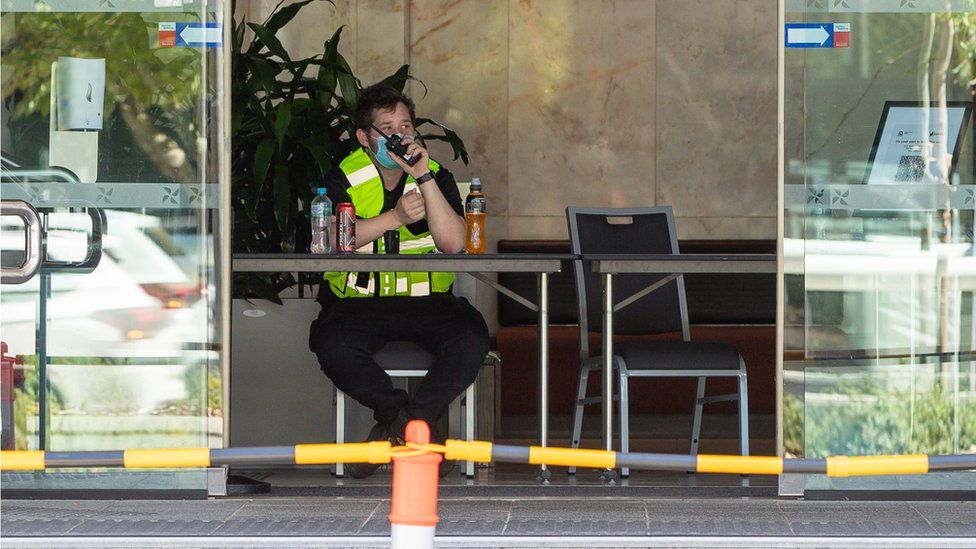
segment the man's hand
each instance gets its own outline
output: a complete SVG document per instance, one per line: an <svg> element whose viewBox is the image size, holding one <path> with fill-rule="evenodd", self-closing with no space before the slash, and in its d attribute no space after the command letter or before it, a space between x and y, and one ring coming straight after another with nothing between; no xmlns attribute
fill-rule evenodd
<svg viewBox="0 0 976 549"><path fill-rule="evenodd" d="M426 217L426 211L423 197L417 189L414 189L401 196L397 203L395 210L398 222L402 225L408 225L416 222Z"/></svg>
<svg viewBox="0 0 976 549"><path fill-rule="evenodd" d="M428 164L429 155L427 150L415 140L414 136L407 136L402 139L402 144L406 147L407 155L419 157L416 163L412 166L407 165L401 158L394 154L390 153L390 157L409 175L416 179L430 171Z"/></svg>

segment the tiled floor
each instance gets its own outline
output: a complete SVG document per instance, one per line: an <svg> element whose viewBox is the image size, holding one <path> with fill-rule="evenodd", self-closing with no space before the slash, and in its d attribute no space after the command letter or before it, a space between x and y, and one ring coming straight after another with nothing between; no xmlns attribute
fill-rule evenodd
<svg viewBox="0 0 976 549"><path fill-rule="evenodd" d="M864 545L863 538L894 546L922 546L927 541L937 545L976 546L976 502L838 501L808 501L775 497L775 480L756 476L745 488L739 476L636 473L631 479L609 487L600 481L597 471L582 471L575 477L566 477L564 469L556 469L548 486L540 484L533 471L502 466L498 469L482 470L473 482L453 474L440 489L438 538L441 545L481 539L478 546L515 547L555 546L565 540L576 540L577 546L617 546L714 544L722 546L801 545L801 541L821 540L823 546ZM67 546L113 546L135 540L150 546L152 540L184 540L174 546L274 546L274 540L306 540L309 545L322 545L333 539L340 546L382 546L389 542L389 473L382 472L367 480L337 480L322 469L250 471L273 486L269 495L179 501L141 500L0 500L0 527L4 547ZM621 545L628 539L637 545Z"/></svg>
<svg viewBox="0 0 976 549"><path fill-rule="evenodd" d="M976 502L814 502L768 498L713 499L687 498L643 498L626 496L613 498L441 498L438 536L548 536L553 537L638 536L919 537L965 537L976 540ZM366 498L266 497L195 501L127 501L5 500L0 505L2 533L6 547L13 537L65 536L72 537L99 536L384 536L389 534L389 500Z"/></svg>

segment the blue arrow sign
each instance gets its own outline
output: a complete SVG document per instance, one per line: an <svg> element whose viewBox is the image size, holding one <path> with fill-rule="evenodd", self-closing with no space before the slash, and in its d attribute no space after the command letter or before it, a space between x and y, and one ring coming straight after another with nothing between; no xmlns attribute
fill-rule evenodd
<svg viewBox="0 0 976 549"><path fill-rule="evenodd" d="M787 23L785 31L785 47L790 48L834 48L834 23Z"/></svg>
<svg viewBox="0 0 976 549"><path fill-rule="evenodd" d="M222 42L222 23L176 23L176 46L201 47L211 47L220 46Z"/></svg>

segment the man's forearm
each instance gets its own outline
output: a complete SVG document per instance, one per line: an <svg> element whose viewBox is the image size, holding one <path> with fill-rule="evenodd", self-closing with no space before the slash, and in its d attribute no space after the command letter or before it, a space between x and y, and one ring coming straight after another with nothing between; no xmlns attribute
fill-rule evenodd
<svg viewBox="0 0 976 549"><path fill-rule="evenodd" d="M461 251L464 245L465 224L463 218L457 215L438 188L436 181L431 180L421 185L420 189L424 197L428 226L438 250L444 253L456 253Z"/></svg>
<svg viewBox="0 0 976 549"><path fill-rule="evenodd" d="M359 247L371 243L381 237L385 231L398 229L401 226L396 216L395 211L390 210L375 217L363 219L357 219L356 224L356 245Z"/></svg>

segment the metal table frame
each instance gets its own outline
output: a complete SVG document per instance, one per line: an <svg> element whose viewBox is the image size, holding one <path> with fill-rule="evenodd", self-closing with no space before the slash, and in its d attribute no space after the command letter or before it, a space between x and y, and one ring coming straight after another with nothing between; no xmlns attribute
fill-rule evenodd
<svg viewBox="0 0 976 549"><path fill-rule="evenodd" d="M486 254L478 255L456 254L346 254L326 255L304 254L234 254L232 264L233 272L402 272L447 272L466 273L538 314L538 346L539 412L540 446L548 446L549 374L549 310L548 275L562 270L564 265L578 256L570 254ZM538 303L534 303L485 275L499 272L524 272L537 274ZM548 468L543 464L540 468L540 480L545 481L551 476Z"/></svg>
<svg viewBox="0 0 976 549"><path fill-rule="evenodd" d="M589 264L591 272L601 273L603 279L602 380L602 398L603 442L605 450L612 451L612 398L613 322L613 313L652 292L684 274L697 273L752 273L773 274L777 273L776 254L675 254L645 255L595 254L582 254L581 259ZM614 274L630 274L634 273L663 274L667 276L617 303L613 303L612 287ZM608 471L607 480L613 480L614 475Z"/></svg>

